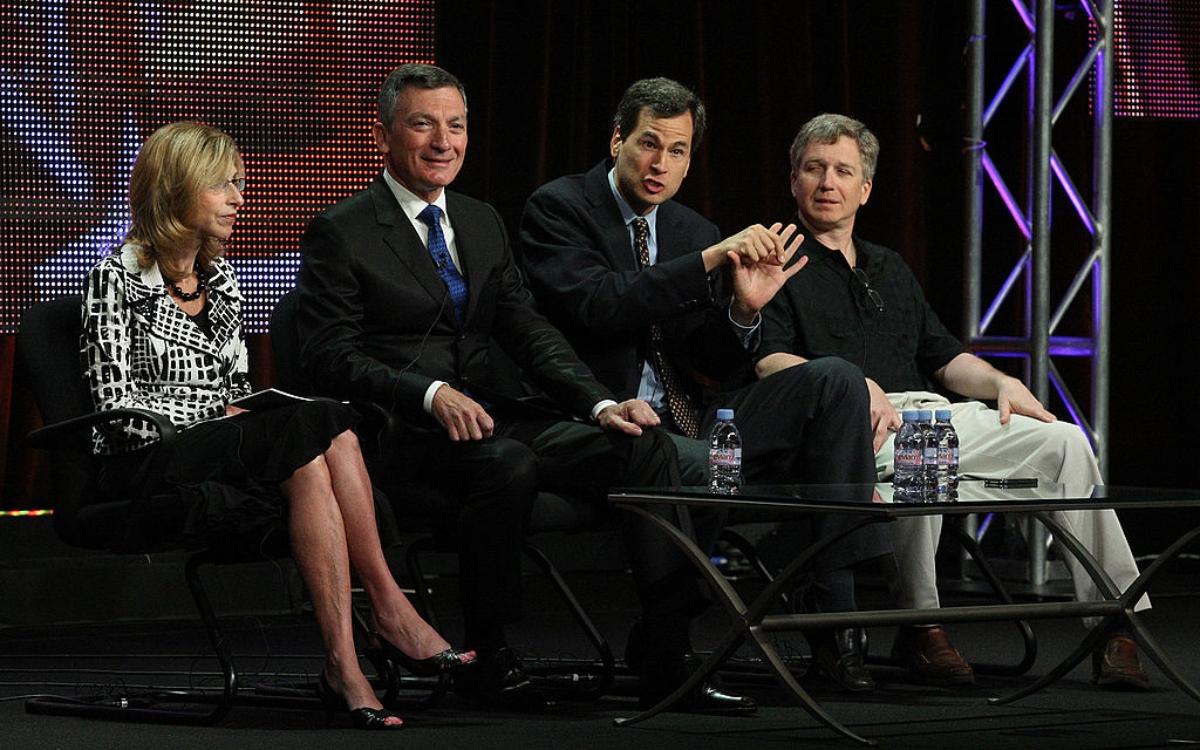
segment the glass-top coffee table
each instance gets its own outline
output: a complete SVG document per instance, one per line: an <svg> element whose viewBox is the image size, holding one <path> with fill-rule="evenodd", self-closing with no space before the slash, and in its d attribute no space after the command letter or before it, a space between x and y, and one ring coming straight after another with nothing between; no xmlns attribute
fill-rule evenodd
<svg viewBox="0 0 1200 750"><path fill-rule="evenodd" d="M893 503L890 485L748 485L734 496L716 495L701 487L613 489L609 501L648 520L683 551L713 590L716 601L729 613L731 625L705 660L683 685L657 704L636 716L615 720L618 726L642 722L670 707L716 670L746 640L754 646L781 685L814 717L843 736L871 746L876 743L853 732L827 713L801 686L765 634L811 628L835 628L992 621L1078 617L1100 618L1099 624L1089 630L1078 647L1044 675L1011 694L990 699L993 704L1005 704L1029 695L1058 680L1091 654L1114 625L1128 628L1145 654L1186 693L1200 703L1200 692L1177 670L1132 609L1158 572L1200 534L1200 525L1186 531L1150 563L1126 590L1120 592L1092 554L1050 514L1062 510L1183 508L1200 506L1200 490L1102 486L1071 489L1044 483L1032 489L985 488L983 481L962 481L956 503ZM910 516L939 515L956 516L986 512L1027 513L1038 519L1091 578L1100 594L1098 600L999 604L925 609L904 609L805 614L768 614L800 573L828 547L865 526ZM747 604L687 534L661 516L646 511L645 506L662 504L722 508L743 516L782 521L808 513L845 515L847 523L797 552L792 561L751 602Z"/></svg>

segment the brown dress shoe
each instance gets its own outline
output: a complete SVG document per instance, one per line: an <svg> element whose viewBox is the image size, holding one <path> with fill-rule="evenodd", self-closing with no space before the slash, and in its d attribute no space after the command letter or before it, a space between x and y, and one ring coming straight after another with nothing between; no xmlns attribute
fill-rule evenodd
<svg viewBox="0 0 1200 750"><path fill-rule="evenodd" d="M912 676L924 683L938 685L956 685L971 684L975 681L973 670L951 643L945 631L940 627L905 627L900 628L894 641L891 654L893 661L908 670Z"/></svg>
<svg viewBox="0 0 1200 750"><path fill-rule="evenodd" d="M1125 635L1115 635L1110 637L1103 647L1093 652L1093 683L1105 688L1146 690L1149 686L1149 679L1140 661L1137 643Z"/></svg>

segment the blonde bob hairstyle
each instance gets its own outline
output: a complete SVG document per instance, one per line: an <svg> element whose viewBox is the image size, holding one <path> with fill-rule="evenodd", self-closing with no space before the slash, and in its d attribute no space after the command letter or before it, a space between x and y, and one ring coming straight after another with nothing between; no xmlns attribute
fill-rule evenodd
<svg viewBox="0 0 1200 750"><path fill-rule="evenodd" d="M213 237L200 237L188 224L199 203L200 193L228 179L238 163L240 154L234 140L221 130L198 122L182 121L164 126L153 132L141 148L133 167L130 183L130 203L132 222L125 241L136 245L140 265L146 269L156 263L166 249L184 246L200 240L201 245L196 261L202 270L210 270L212 261L223 253L223 242Z"/></svg>

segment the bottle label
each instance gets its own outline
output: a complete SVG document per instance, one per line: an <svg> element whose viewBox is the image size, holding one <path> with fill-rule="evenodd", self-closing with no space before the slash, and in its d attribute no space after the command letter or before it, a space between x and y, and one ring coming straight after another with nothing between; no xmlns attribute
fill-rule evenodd
<svg viewBox="0 0 1200 750"><path fill-rule="evenodd" d="M905 447L896 450L894 460L895 466L907 469L914 469L922 464L923 453L921 448Z"/></svg>
<svg viewBox="0 0 1200 750"><path fill-rule="evenodd" d="M741 448L712 448L710 451L710 465L715 467L730 468L740 468L741 464Z"/></svg>

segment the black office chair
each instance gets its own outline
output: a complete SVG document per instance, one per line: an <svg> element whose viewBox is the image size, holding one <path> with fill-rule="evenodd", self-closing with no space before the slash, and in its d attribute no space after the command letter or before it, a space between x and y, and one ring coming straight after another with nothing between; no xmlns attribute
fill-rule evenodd
<svg viewBox="0 0 1200 750"><path fill-rule="evenodd" d="M422 555L432 552L455 552L454 518L450 510L456 505L438 489L422 482L395 480L376 467L388 461L375 461L380 445L377 435L387 433L391 415L373 404L356 404L364 414L365 424L360 438L374 481L384 488L390 499L397 527L407 530L424 530L430 533L409 545L405 555L407 569L414 586L418 603L430 624L437 628L437 617L429 596L429 585L421 564ZM554 678L565 671L571 674L571 683L583 695L599 695L612 684L615 673L615 658L608 642L579 602L560 571L540 548L526 538L522 551L551 581L558 595L596 653L598 662L565 665L527 665L527 672L534 677L543 677L559 686L564 682ZM531 512L529 535L556 533L577 533L613 527L616 511L596 504L542 491L537 497ZM300 343L297 322L298 295L294 289L281 298L271 316L271 338L278 388L300 395L311 395L315 392L300 368ZM447 685L444 680L427 702L439 700Z"/></svg>
<svg viewBox="0 0 1200 750"><path fill-rule="evenodd" d="M17 362L26 381L31 385L44 425L26 438L32 446L49 451L52 473L54 529L63 542L76 547L127 553L157 552L178 546L175 537L184 524L177 493L159 488L158 481L177 432L166 416L140 409L119 409L95 413L80 365L81 299L75 295L35 305L24 313L17 343ZM288 556L287 528L281 523L268 523L224 544L192 552L185 563L185 579L219 662L223 679L221 691L155 689L136 695L106 695L93 698L39 697L25 703L29 713L113 718L122 720L204 725L218 723L236 704L305 708L317 707L312 691L298 690L268 695L243 691L228 640L224 637L199 572L206 565L256 561ZM135 416L157 428L160 439L138 496L108 497L97 487L97 468L91 452L92 427Z"/></svg>

